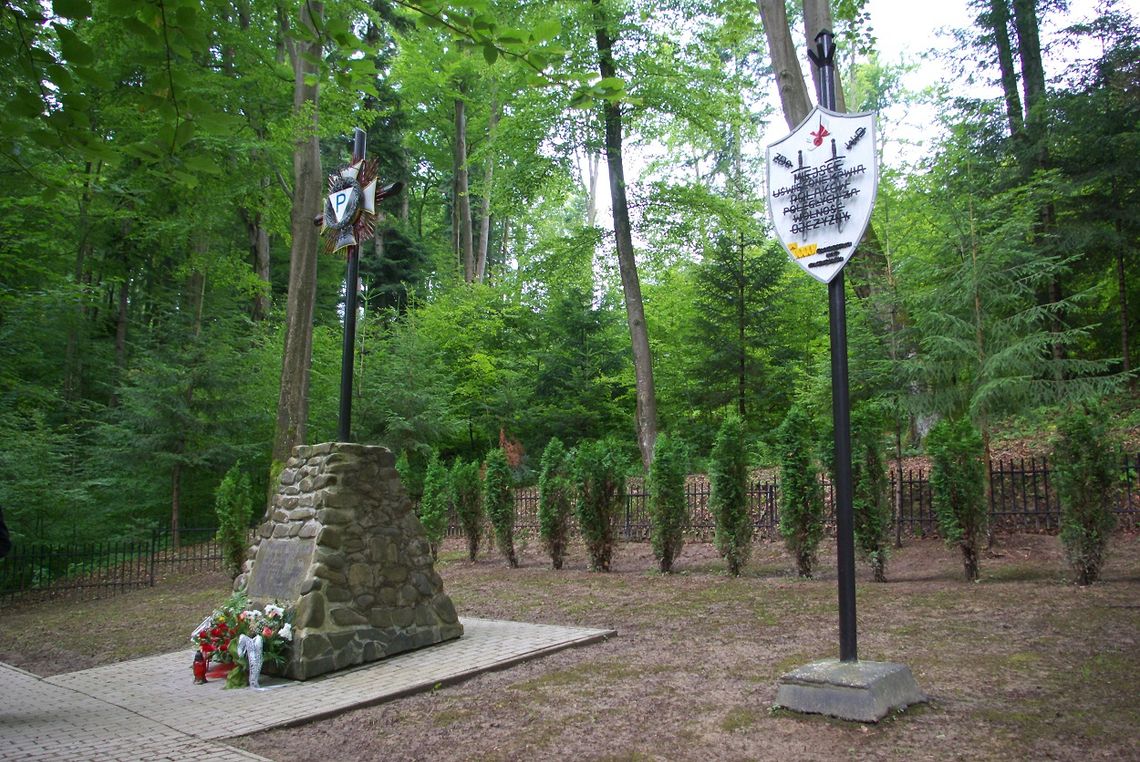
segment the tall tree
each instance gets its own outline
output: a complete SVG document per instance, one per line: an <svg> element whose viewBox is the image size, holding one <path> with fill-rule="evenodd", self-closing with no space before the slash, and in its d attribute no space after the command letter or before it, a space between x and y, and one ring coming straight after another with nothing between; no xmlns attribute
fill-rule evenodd
<svg viewBox="0 0 1140 762"><path fill-rule="evenodd" d="M605 134L605 144L617 254L632 348L636 393L636 431L643 469L649 471L657 432L657 404L653 378L652 358L631 231L622 148L623 137L621 103L607 98L602 105ZM617 76L613 49L617 39L616 24L602 0L592 0L599 68L603 82L612 82Z"/></svg>
<svg viewBox="0 0 1140 762"><path fill-rule="evenodd" d="M309 379L312 350L312 331L316 289L317 257L317 232L312 217L321 207L321 173L318 128L319 77L322 48L323 2L307 0L301 4L300 17L301 32L293 36L285 7L278 6L278 17L284 33L288 35L287 46L294 73L293 112L297 122L293 153L293 192L291 220L291 248L285 334L280 390L277 408L277 421L272 454L272 482L295 446L305 442L309 405Z"/></svg>

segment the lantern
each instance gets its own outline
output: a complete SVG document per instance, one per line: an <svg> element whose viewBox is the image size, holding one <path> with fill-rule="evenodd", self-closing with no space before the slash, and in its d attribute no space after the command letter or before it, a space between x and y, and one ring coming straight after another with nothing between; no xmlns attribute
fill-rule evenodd
<svg viewBox="0 0 1140 762"><path fill-rule="evenodd" d="M207 663L202 652L200 650L195 653L193 665L194 681L195 684L206 684Z"/></svg>

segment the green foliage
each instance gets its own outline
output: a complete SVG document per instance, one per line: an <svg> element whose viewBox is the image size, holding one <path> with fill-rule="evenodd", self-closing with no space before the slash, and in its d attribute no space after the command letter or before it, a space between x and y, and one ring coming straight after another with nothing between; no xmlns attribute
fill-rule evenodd
<svg viewBox="0 0 1140 762"><path fill-rule="evenodd" d="M516 517L510 470L506 454L501 448L494 448L487 456L484 480L484 501L487 513L495 533L496 543L511 568L518 568L518 561L514 546L514 525Z"/></svg>
<svg viewBox="0 0 1140 762"><path fill-rule="evenodd" d="M930 484L933 507L938 519L940 533L949 546L957 545L961 550L966 578L970 581L978 580L980 543L986 534L988 514L984 499L985 466L982 440L978 431L966 417L942 419L932 428L926 439L926 448L931 460Z"/></svg>
<svg viewBox="0 0 1140 762"><path fill-rule="evenodd" d="M234 578L241 573L249 543L249 529L253 511L252 491L249 478L241 468L240 463L235 463L227 473L215 491L215 510L218 521L218 529L215 536L215 540L221 548L223 563L227 572Z"/></svg>
<svg viewBox="0 0 1140 762"><path fill-rule="evenodd" d="M538 510L539 534L544 547L551 556L552 569L562 569L569 540L569 521L574 502L574 484L572 476L572 461L562 442L556 437L549 441L542 455L539 482L539 505Z"/></svg>
<svg viewBox="0 0 1140 762"><path fill-rule="evenodd" d="M854 539L860 554L871 565L875 581L884 583L889 547L888 533L891 521L891 508L888 496L888 481L883 455L884 415L869 402L853 407L851 415L851 430L853 513Z"/></svg>
<svg viewBox="0 0 1140 762"><path fill-rule="evenodd" d="M426 464L417 469L406 451L402 451L396 461L395 468L400 477L402 485L409 496L417 499L423 496L424 489L424 480L426 476Z"/></svg>
<svg viewBox="0 0 1140 762"><path fill-rule="evenodd" d="M747 456L742 419L734 413L730 413L725 419L718 432L710 458L709 473L710 487L709 507L715 519L714 543L719 553L727 560L730 575L737 576L750 557L753 525L748 508L747 490L748 470Z"/></svg>
<svg viewBox="0 0 1140 762"><path fill-rule="evenodd" d="M451 500L460 524L467 539L469 560L473 561L476 559L484 521L484 513L481 482L478 462L466 462L458 458L452 465L450 482L451 492Z"/></svg>
<svg viewBox="0 0 1140 762"><path fill-rule="evenodd" d="M786 287L782 275L788 263L786 253L777 245L747 246L741 233L734 241L724 234L707 251L697 272L696 351L700 360L694 371L701 380L700 402L706 410L717 410L729 406L737 410L744 419L748 431L767 430L778 424L778 412L790 404L788 392L794 385L793 368L785 362L780 332L791 328L784 325Z"/></svg>
<svg viewBox="0 0 1140 762"><path fill-rule="evenodd" d="M438 454L434 450L429 458L423 481L423 493L419 503L418 516L431 547L433 558L437 557L439 547L447 527L448 519L449 497L451 489L449 474L446 468L440 461Z"/></svg>
<svg viewBox="0 0 1140 762"><path fill-rule="evenodd" d="M685 446L677 439L666 434L659 434L655 444L654 455L648 479L649 497L648 507L651 524L651 543L662 573L671 573L675 559L679 556L683 546L683 533L688 521L685 479L687 470Z"/></svg>
<svg viewBox="0 0 1140 762"><path fill-rule="evenodd" d="M795 559L799 576L811 578L818 546L823 534L824 507L823 490L813 455L816 438L813 432L811 419L801 405L794 405L786 416L777 433L780 473L779 529L788 550Z"/></svg>
<svg viewBox="0 0 1140 762"><path fill-rule="evenodd" d="M578 447L575 455L574 476L578 489L575 510L588 555L591 571L610 572L615 535L615 526L621 510L625 463L621 456L621 448L615 441L606 439L583 443Z"/></svg>
<svg viewBox="0 0 1140 762"><path fill-rule="evenodd" d="M1073 410L1059 422L1051 461L1054 480L1061 506L1061 538L1067 559L1077 576L1077 584L1088 585L1098 580L1110 534L1115 524L1114 512L1120 492L1120 458L1117 448L1112 446L1103 409L1093 407L1083 410Z"/></svg>

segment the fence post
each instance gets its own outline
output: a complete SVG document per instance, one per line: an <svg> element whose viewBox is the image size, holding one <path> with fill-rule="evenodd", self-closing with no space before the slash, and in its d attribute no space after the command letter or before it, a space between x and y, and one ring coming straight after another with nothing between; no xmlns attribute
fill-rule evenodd
<svg viewBox="0 0 1140 762"><path fill-rule="evenodd" d="M633 498L633 494L631 490L626 490L626 503L625 518L624 539L628 542L631 538L631 517Z"/></svg>
<svg viewBox="0 0 1140 762"><path fill-rule="evenodd" d="M153 587L155 584L155 570L158 541L158 535L160 530L156 529L152 529L152 533L149 557L149 586Z"/></svg>

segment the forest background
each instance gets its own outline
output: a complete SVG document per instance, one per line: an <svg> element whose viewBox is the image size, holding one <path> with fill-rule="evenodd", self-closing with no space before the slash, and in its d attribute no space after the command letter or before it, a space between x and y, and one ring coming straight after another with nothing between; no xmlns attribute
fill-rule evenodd
<svg viewBox="0 0 1140 762"><path fill-rule="evenodd" d="M974 0L948 66L958 78L915 93L900 86L909 64L881 62L864 3L594 0L587 2L384 0L11 0L0 13L0 442L0 501L17 542L126 538L162 523L213 524L214 490L236 462L263 492L290 446L335 438L345 273L340 257L317 256L314 226L328 173L347 162L352 127L364 127L385 181L402 180L405 192L385 203L376 239L362 247L353 431L355 441L387 445L417 470L432 452L474 460L506 440L522 455L514 476L526 482L552 436L569 445L610 437L637 473L658 430L684 440L699 471L724 412L736 409L745 421L753 466L774 464L774 431L796 401L813 412L823 442L831 419L826 289L791 264L771 233L763 203L765 134L804 109L789 100L787 55L803 62L804 32L822 11L836 31L847 111L925 104L940 122L921 158L882 171L872 227L847 272L852 403L879 411L884 444L897 456L917 451L925 424L941 415L968 415L984 433L1046 430L1060 404L1102 398L1126 425L1135 422L1132 365L1140 284L1129 256L1140 242L1140 47L1134 10L1114 1L1072 9L1058 0ZM621 156L640 156L637 176L599 212L599 180L621 168ZM1039 25L1064 9L1074 21L1042 47ZM995 83L995 99L968 97L970 82Z"/></svg>

